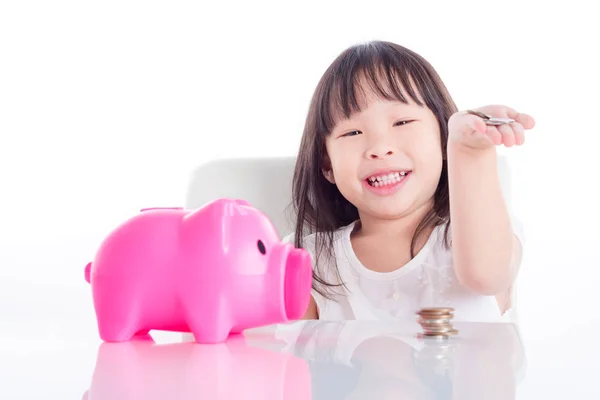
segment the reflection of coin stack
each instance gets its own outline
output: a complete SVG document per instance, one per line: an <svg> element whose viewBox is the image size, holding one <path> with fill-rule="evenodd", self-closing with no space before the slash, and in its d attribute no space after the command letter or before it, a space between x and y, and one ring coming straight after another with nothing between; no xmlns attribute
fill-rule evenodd
<svg viewBox="0 0 600 400"><path fill-rule="evenodd" d="M427 308L421 309L417 314L421 317L417 320L423 329L422 337L430 337L444 339L456 334L458 331L452 327L451 320L454 315L454 309L449 307L434 307L432 308Z"/></svg>
<svg viewBox="0 0 600 400"><path fill-rule="evenodd" d="M429 371L434 373L439 376L450 376L454 366L455 342L443 340L438 341L436 340L432 341L426 340L422 348L418 350L414 349L413 354L413 358L416 366L420 368L421 371Z"/></svg>

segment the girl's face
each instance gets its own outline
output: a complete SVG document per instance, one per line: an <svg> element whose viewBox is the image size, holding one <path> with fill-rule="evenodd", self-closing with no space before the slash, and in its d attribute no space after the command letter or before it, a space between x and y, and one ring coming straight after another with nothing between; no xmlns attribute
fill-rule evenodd
<svg viewBox="0 0 600 400"><path fill-rule="evenodd" d="M365 215L377 218L386 219L399 218L432 203L442 170L442 152L440 140L440 129L436 116L426 107L422 107L413 102L407 104L397 101L389 101L383 100L371 92L366 91L362 99L361 112L353 115L348 120L340 120L326 140L326 148L331 167L323 169L325 176L330 182L335 183L344 197L357 208L362 219Z"/></svg>

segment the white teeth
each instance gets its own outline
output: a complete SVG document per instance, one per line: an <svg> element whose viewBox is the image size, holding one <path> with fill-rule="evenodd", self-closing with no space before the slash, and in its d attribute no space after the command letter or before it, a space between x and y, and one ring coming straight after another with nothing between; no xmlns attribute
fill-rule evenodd
<svg viewBox="0 0 600 400"><path fill-rule="evenodd" d="M399 182L406 176L408 172L404 171L402 172L397 172L368 178L368 180L374 187L378 187Z"/></svg>

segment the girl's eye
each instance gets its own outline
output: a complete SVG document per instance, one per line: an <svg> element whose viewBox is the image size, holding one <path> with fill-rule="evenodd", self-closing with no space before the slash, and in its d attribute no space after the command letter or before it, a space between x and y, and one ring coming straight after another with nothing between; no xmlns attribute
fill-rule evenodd
<svg viewBox="0 0 600 400"><path fill-rule="evenodd" d="M351 131L341 135L340 137L346 137L358 135L363 133L362 132L358 130L354 131ZM413 121L411 120L401 120L403 121L398 121L392 126L399 126L406 125L411 122Z"/></svg>

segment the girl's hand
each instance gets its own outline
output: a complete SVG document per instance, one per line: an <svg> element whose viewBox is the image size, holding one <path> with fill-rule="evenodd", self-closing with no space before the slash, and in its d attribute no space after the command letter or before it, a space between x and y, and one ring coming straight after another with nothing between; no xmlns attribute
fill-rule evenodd
<svg viewBox="0 0 600 400"><path fill-rule="evenodd" d="M496 126L486 125L483 119L475 115L470 114L465 111L461 111L456 113L451 116L448 123L449 133L449 141L461 145L475 149L482 149L503 144L508 147L515 145L523 145L525 138L525 130L534 128L535 122L531 116L521 113L509 107L501 105L492 105L474 109L492 117L511 118L516 122Z"/></svg>

